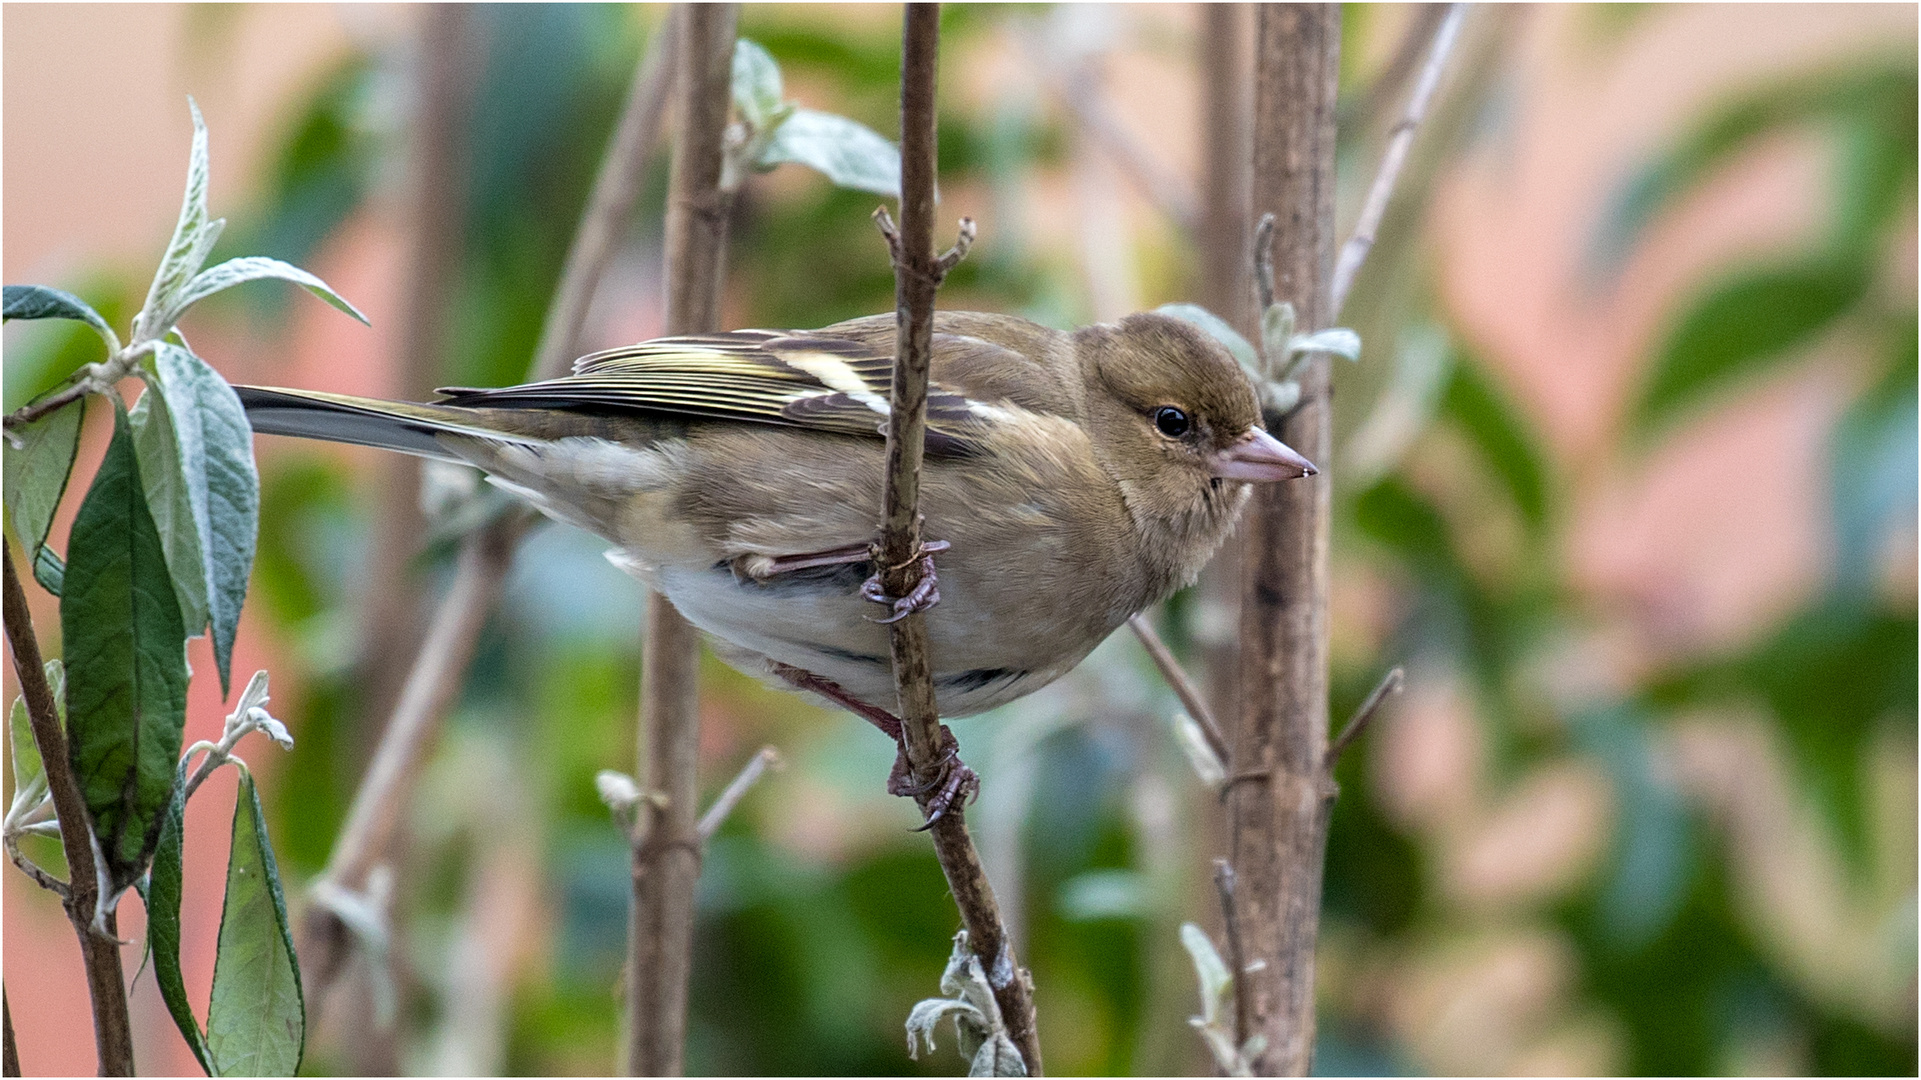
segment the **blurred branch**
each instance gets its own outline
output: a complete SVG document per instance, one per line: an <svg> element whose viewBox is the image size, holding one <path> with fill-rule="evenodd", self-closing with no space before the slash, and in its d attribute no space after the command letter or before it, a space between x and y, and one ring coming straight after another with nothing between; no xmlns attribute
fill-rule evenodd
<svg viewBox="0 0 1921 1080"><path fill-rule="evenodd" d="M1238 885L1238 929L1248 959L1239 981L1250 1037L1264 1040L1252 1070L1261 1075L1306 1075L1314 1044L1314 964L1330 795L1323 768L1327 737L1329 470L1315 478L1258 487L1244 529L1241 635L1241 710L1230 789L1231 857ZM1327 269L1332 256L1336 93L1339 65L1340 9L1321 5L1269 4L1259 8L1255 75L1254 214L1272 213L1289 224L1279 234L1270 263L1276 292L1293 304L1306 330L1326 326L1332 312ZM1314 461L1327 463L1330 449L1329 360L1320 355L1309 358L1299 370L1300 404L1282 419L1275 434Z"/></svg>
<svg viewBox="0 0 1921 1080"><path fill-rule="evenodd" d="M1060 98L1088 134L1107 153L1142 193L1183 231L1192 234L1200 221L1194 193L1181 178L1165 167L1126 129L1102 95L1097 76L1090 64L1082 62L1054 80Z"/></svg>
<svg viewBox="0 0 1921 1080"><path fill-rule="evenodd" d="M674 1076L684 1072L684 1042L692 945L694 891L700 874L696 814L699 725L698 692L699 638L691 625L658 592L649 599L641 684L639 784L644 791L664 793L666 799L640 804L642 841L632 850L633 901L629 929L623 1071L641 1076ZM674 113L675 138L666 217L667 330L670 335L710 332L719 328L728 203L721 186L738 5L692 4L675 8L677 44Z"/></svg>
<svg viewBox="0 0 1921 1080"><path fill-rule="evenodd" d="M699 820L697 832L702 845L709 841L744 797L769 769L779 769L781 760L774 746L763 746L749 761L709 807Z"/></svg>
<svg viewBox="0 0 1921 1080"><path fill-rule="evenodd" d="M91 1000L99 1074L105 1076L134 1076L132 1036L120 952L110 911L102 928L94 925L101 887L88 812L70 761L66 737L46 675L29 608L8 546L0 541L0 558L4 558L4 626L33 733L61 828L62 845L69 865L69 883L59 895L79 942Z"/></svg>
<svg viewBox="0 0 1921 1080"><path fill-rule="evenodd" d="M1342 130L1365 131L1399 93L1427 50L1441 20L1450 13L1450 4L1424 4L1416 6L1393 54L1373 81L1355 97L1338 108Z"/></svg>
<svg viewBox="0 0 1921 1080"><path fill-rule="evenodd" d="M1209 746L1223 765L1230 760L1231 750L1202 692L1186 673L1143 613L1137 613L1129 618L1128 623L1163 676L1206 736Z"/></svg>
<svg viewBox="0 0 1921 1080"><path fill-rule="evenodd" d="M949 267L963 254L972 233L972 222L962 222L962 241L948 257L935 258L933 244L937 85L939 54L939 5L905 4L902 40L900 128L902 164L899 231L893 232L884 212L878 215L892 251L896 281L897 329L883 496L883 530L875 557L884 591L890 596L909 597L921 581L922 546L918 503L926 424L926 398L931 356L935 294ZM935 849L968 933L968 945L978 958L1011 1039L1023 1058L1027 1076L1041 1076L1041 1062L1030 979L1015 961L999 909L964 820L964 806L955 805L929 822ZM945 751L949 737L938 721L924 613L913 609L891 627L892 661L902 724L902 747L918 783L931 790L939 786L951 764Z"/></svg>
<svg viewBox="0 0 1921 1080"><path fill-rule="evenodd" d="M454 295L464 257L471 104L480 69L475 8L467 3L448 3L422 11L415 93L417 106L411 121L406 203L408 252L398 341L398 397L424 400L441 381ZM377 721L395 709L407 678L407 663L421 632L426 600L410 567L427 531L420 501L420 460L385 455L377 460L373 517L366 566L360 579L359 620L364 634L354 668L360 708L355 718L356 749L371 757L382 734Z"/></svg>
<svg viewBox="0 0 1921 1080"><path fill-rule="evenodd" d="M408 674L406 688L358 791L326 872L313 886L364 892L370 871L380 863L391 840L393 823L408 803L425 759L436 743L441 722L455 698L489 608L497 596L526 518L518 516L494 523L464 539L451 583ZM662 28L635 78L635 85L652 94L631 94L604 163L547 317L550 324L568 312L585 312L608 259L594 248L611 243L633 200L620 192L637 190L656 143L635 115L660 117L667 87L658 73L672 65L672 35ZM328 988L343 969L350 933L329 905L311 905L303 923L299 953L306 961L306 1001L314 1018L324 1005ZM544 329L537 374L554 374L578 348L579 323L565 333ZM639 128L641 138L624 138Z"/></svg>
<svg viewBox="0 0 1921 1080"><path fill-rule="evenodd" d="M1400 692L1404 685L1404 670L1398 666L1389 671L1370 693L1340 733L1330 744L1326 754L1325 765L1327 772L1331 776L1341 754L1364 730L1387 697Z"/></svg>
<svg viewBox="0 0 1921 1080"><path fill-rule="evenodd" d="M540 380L562 376L577 352L595 289L628 223L646 177L646 164L659 137L673 75L673 34L665 27L653 34L642 62L637 68L611 144L605 151L586 212L572 242L556 294L544 323L530 378Z"/></svg>
<svg viewBox="0 0 1921 1080"><path fill-rule="evenodd" d="M1328 321L1337 317L1372 246L1405 163L1416 131L1424 118L1457 39L1468 5L1454 2L1435 28L1425 63L1400 121L1393 128L1353 233L1340 252L1329 290Z"/></svg>

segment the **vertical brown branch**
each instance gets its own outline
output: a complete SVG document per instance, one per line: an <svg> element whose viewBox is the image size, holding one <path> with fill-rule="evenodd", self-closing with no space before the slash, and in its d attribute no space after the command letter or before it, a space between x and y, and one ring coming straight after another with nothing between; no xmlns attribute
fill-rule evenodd
<svg viewBox="0 0 1921 1080"><path fill-rule="evenodd" d="M892 596L908 596L919 581L920 519L918 504L935 294L949 263L934 256L933 233L939 30L938 4L905 4L901 90L901 225L892 241L896 276L897 330L883 499L883 529L877 556L884 589ZM969 942L992 986L1011 1040L1020 1051L1029 1076L1041 1076L1041 1061L1030 980L1016 962L998 906L958 805L937 819L930 829L936 852L969 935ZM939 777L941 735L933 689L925 616L916 610L892 625L891 648L906 754L918 780L929 784Z"/></svg>
<svg viewBox="0 0 1921 1080"><path fill-rule="evenodd" d="M1239 777L1231 796L1232 860L1239 887L1241 933L1249 958L1266 962L1257 971L1238 973L1248 1024L1267 1041L1253 1068L1263 1075L1306 1075L1314 1045L1314 959L1331 788L1323 768L1328 726L1327 588L1330 493L1330 374L1325 356L1312 360L1301 374L1302 401L1275 434L1324 467L1320 475L1302 482L1266 486L1255 494L1243 551L1241 717L1234 762ZM1335 6L1275 4L1260 8L1257 33L1253 211L1274 213L1280 226L1272 258L1279 297L1292 302L1307 329L1323 327L1329 315L1328 284L1333 251L1334 113L1339 57L1340 9Z"/></svg>
<svg viewBox="0 0 1921 1080"><path fill-rule="evenodd" d="M642 789L666 798L644 803L632 864L634 899L631 916L626 1007L625 1069L633 1075L680 1075L684 1070L683 1049L691 955L694 892L699 873L696 772L698 744L697 684L699 643L692 626L657 594L649 602L643 664L639 776ZM728 202L720 188L724 132L728 118L737 5L688 5L679 10L674 153L668 201L665 245L668 276L667 330L673 335L718 330Z"/></svg>
<svg viewBox="0 0 1921 1080"><path fill-rule="evenodd" d="M69 866L69 881L61 899L80 944L92 1006L100 1076L134 1076L134 1059L126 990L118 942L112 939L113 917L108 915L107 937L95 932L92 923L100 888L85 802L71 768L67 741L45 672L28 605L9 548L0 543L0 558L4 558L4 628L61 829L62 844Z"/></svg>

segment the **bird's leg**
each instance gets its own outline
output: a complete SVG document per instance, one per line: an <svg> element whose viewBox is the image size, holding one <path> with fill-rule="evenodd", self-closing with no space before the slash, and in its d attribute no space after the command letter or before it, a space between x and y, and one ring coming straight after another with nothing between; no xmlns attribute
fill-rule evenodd
<svg viewBox="0 0 1921 1080"><path fill-rule="evenodd" d="M862 543L822 551L778 556L756 554L739 556L732 563L737 575L760 582L782 574L819 567L862 563L871 560L870 544Z"/></svg>
<svg viewBox="0 0 1921 1080"><path fill-rule="evenodd" d="M951 544L944 540L922 543L915 558L920 562L921 577L914 589L905 597L897 598L888 595L884 590L879 569L862 584L861 595L867 600L891 607L892 615L872 621L891 625L915 611L926 611L938 604L940 599L937 576L932 555L950 549Z"/></svg>
<svg viewBox="0 0 1921 1080"><path fill-rule="evenodd" d="M891 713L855 698L837 683L799 668L774 661L772 667L775 674L796 687L828 698L871 723L898 744L902 741L902 722Z"/></svg>
<svg viewBox="0 0 1921 1080"><path fill-rule="evenodd" d="M924 823L921 829L930 827L958 802L969 801L979 793L978 775L959 759L957 740L946 725L941 725L935 777L924 783L917 782L905 748L902 722L891 713L855 698L837 683L799 668L776 662L772 666L774 673L796 687L826 697L873 724L897 744L897 757L889 775L887 789L890 794L923 800Z"/></svg>

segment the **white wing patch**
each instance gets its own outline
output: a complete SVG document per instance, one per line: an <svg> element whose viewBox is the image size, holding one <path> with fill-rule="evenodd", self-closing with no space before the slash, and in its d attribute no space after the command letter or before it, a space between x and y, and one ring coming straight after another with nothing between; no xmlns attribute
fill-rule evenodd
<svg viewBox="0 0 1921 1080"><path fill-rule="evenodd" d="M843 394L882 416L890 416L891 406L887 399L875 393L870 385L842 358L826 353L796 351L782 354L781 359L786 363L807 373L829 388Z"/></svg>

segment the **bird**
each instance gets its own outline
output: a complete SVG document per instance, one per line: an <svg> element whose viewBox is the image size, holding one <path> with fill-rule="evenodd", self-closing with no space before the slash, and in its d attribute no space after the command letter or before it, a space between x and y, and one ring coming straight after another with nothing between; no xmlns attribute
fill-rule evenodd
<svg viewBox="0 0 1921 1080"><path fill-rule="evenodd" d="M872 545L879 529L896 326L894 314L861 317L810 331L748 330L661 338L585 355L566 376L506 388L446 388L435 403L408 403L285 388L236 386L254 431L366 445L473 466L547 516L587 530L612 544L606 557L671 603L730 665L766 681L814 693L857 712L900 741L887 621L939 598L926 621L936 701L941 716L967 716L1016 700L1063 676L1130 617L1192 582L1231 530L1254 485L1316 475L1315 465L1264 430L1255 384L1224 346L1188 321L1153 312L1064 332L1005 314L941 311L934 318L920 506L930 586L916 598L880 595Z"/></svg>

